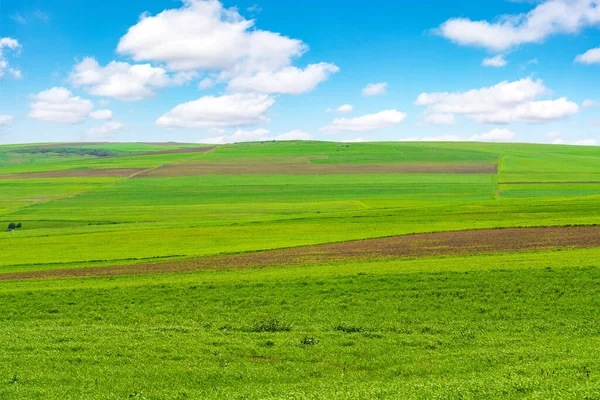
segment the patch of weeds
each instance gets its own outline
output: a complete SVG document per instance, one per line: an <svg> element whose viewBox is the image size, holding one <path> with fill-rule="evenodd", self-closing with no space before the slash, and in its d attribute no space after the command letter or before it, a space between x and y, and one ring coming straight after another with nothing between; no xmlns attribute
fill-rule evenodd
<svg viewBox="0 0 600 400"><path fill-rule="evenodd" d="M301 344L304 345L316 345L320 342L319 341L317 338L313 337L305 337L305 338L301 340Z"/></svg>
<svg viewBox="0 0 600 400"><path fill-rule="evenodd" d="M11 384L15 384L19 382L21 378L19 375L15 374L14 374L12 378L10 379L9 383Z"/></svg>
<svg viewBox="0 0 600 400"><path fill-rule="evenodd" d="M253 326L251 329L252 332L287 332L291 331L291 325L284 321L277 319L273 319L261 322L260 322Z"/></svg>
<svg viewBox="0 0 600 400"><path fill-rule="evenodd" d="M273 347L275 346L275 342L272 340L267 340L264 345L267 347Z"/></svg>
<svg viewBox="0 0 600 400"><path fill-rule="evenodd" d="M352 325L343 323L341 323L334 328L334 330L346 333L357 333L362 332L365 330L361 327L356 325Z"/></svg>

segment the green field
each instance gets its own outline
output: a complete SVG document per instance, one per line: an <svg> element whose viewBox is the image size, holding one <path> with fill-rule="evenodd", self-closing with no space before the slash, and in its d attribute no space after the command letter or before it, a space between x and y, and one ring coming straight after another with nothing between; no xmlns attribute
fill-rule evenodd
<svg viewBox="0 0 600 400"><path fill-rule="evenodd" d="M290 266L200 269L183 273L123 274L69 278L71 270L194 260L199 258L395 236L480 229L600 225L600 148L535 144L259 142L218 146L201 152L189 152L197 146L182 144L57 144L0 146L0 399L348 399L565 398L600 399L600 247L563 245L512 252L492 246L469 255L448 254L341 261ZM2 279L17 273L34 279ZM4 231L10 223L21 223L21 228ZM57 275L37 279L34 274L46 272Z"/></svg>

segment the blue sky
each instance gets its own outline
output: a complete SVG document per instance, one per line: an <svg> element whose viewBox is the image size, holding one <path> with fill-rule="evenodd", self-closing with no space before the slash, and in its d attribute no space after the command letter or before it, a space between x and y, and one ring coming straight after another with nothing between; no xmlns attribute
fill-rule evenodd
<svg viewBox="0 0 600 400"><path fill-rule="evenodd" d="M369 1L368 6L338 1L259 1L173 0L81 2L69 0L2 0L0 26L0 143L75 141L176 141L223 143L248 140L289 139L350 140L466 140L593 144L600 139L600 73L600 0L502 1Z"/></svg>

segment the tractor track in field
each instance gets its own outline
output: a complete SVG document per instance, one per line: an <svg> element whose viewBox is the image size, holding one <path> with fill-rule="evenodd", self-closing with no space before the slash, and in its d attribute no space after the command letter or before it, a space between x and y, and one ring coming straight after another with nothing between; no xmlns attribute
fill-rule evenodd
<svg viewBox="0 0 600 400"><path fill-rule="evenodd" d="M198 258L126 265L20 272L0 274L0 280L13 280L55 278L70 278L164 273L189 272L203 270L213 270L315 265L342 262L365 261L487 254L564 249L600 247L600 226L579 226L573 227L515 228L456 231L408 235L325 244L233 254L207 256Z"/></svg>

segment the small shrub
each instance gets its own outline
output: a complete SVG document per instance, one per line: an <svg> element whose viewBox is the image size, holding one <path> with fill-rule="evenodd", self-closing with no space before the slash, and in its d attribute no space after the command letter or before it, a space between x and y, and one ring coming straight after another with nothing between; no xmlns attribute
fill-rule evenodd
<svg viewBox="0 0 600 400"><path fill-rule="evenodd" d="M7 230L10 231L11 231L15 229L16 229L16 224L12 222L10 223L9 224Z"/></svg>
<svg viewBox="0 0 600 400"><path fill-rule="evenodd" d="M306 345L317 345L319 342L320 341L316 338L312 337L305 337L301 342L301 344Z"/></svg>
<svg viewBox="0 0 600 400"><path fill-rule="evenodd" d="M358 333L363 331L363 328L358 326L346 324L342 323L334 328L335 330L340 331L346 333Z"/></svg>
<svg viewBox="0 0 600 400"><path fill-rule="evenodd" d="M20 229L22 226L22 224L21 223L17 223L16 225L16 229Z"/></svg>
<svg viewBox="0 0 600 400"><path fill-rule="evenodd" d="M272 319L267 321L261 322L255 325L251 330L254 332L287 332L291 331L291 325L283 321L276 319Z"/></svg>
<svg viewBox="0 0 600 400"><path fill-rule="evenodd" d="M265 343L265 346L268 347L273 347L275 346L275 342L271 340L267 340Z"/></svg>

